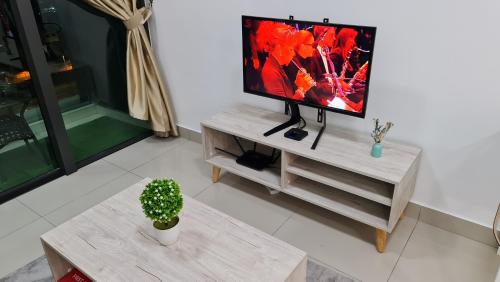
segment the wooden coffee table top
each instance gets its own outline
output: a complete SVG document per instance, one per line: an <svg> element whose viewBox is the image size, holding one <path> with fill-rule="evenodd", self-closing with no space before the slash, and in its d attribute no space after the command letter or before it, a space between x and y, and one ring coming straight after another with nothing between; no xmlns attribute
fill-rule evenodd
<svg viewBox="0 0 500 282"><path fill-rule="evenodd" d="M55 278L60 278L71 267L75 267L96 281L197 281L215 280L236 281L249 280L270 281L305 280L306 253L261 231L184 195L184 206L181 216L181 233L177 242L170 246L161 246L151 235L151 221L144 217L138 198L149 178L140 182L90 209L41 236L42 242Z"/></svg>

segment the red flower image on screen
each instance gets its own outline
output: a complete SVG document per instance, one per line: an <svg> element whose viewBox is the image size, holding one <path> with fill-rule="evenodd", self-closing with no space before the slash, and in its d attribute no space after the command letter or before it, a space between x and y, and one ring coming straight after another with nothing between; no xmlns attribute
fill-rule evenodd
<svg viewBox="0 0 500 282"><path fill-rule="evenodd" d="M315 24L297 21L285 21L243 17L243 48L244 82L245 90L263 95L273 95L285 99L290 99L305 104L341 110L353 113L362 113L367 96L367 78L374 45L375 28L352 26Z"/></svg>

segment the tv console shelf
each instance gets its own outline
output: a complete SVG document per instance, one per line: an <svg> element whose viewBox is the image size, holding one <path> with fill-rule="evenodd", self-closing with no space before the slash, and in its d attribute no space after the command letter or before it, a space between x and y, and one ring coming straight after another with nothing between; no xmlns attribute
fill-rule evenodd
<svg viewBox="0 0 500 282"><path fill-rule="evenodd" d="M267 130L287 120L286 115L246 105L242 105L218 114L207 120L202 122L202 138L205 160L213 165L212 180L217 183L222 169L287 194L366 224L376 228L376 247L379 252L384 252L387 234L392 232L401 216L414 190L421 152L419 148L389 142L385 142L383 156L379 158L370 157L371 140L368 136L329 126L315 150L310 150L320 126L312 121L307 121L309 134L302 142L284 138L283 131L267 137L262 136ZM281 159L276 162L276 167L258 171L236 163L236 158L241 152L233 136L239 137L243 141L259 143L258 148L264 150L277 149L281 154Z"/></svg>

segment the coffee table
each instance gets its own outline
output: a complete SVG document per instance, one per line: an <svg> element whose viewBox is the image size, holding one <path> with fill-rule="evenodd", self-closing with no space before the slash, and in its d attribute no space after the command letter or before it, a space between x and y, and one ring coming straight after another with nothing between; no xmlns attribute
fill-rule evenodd
<svg viewBox="0 0 500 282"><path fill-rule="evenodd" d="M54 277L56 281L72 268L76 268L95 281L278 281L305 281L307 258L306 253L272 236L212 208L185 195L181 218L181 233L177 242L169 246L162 246L151 236L152 232L151 222L143 215L138 197L150 179L145 179L84 212L41 236L41 241Z"/></svg>

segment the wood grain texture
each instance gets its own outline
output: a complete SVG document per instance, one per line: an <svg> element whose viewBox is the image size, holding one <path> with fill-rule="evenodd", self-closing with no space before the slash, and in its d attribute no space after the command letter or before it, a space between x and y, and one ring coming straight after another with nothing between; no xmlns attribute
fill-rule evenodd
<svg viewBox="0 0 500 282"><path fill-rule="evenodd" d="M396 184L401 181L420 152L419 148L384 141L384 155L380 158L374 158L370 156L372 141L368 134L359 134L344 130L328 125L327 129L321 139L315 151L310 149L319 128L316 122L307 121L309 134L303 141L299 142L285 138L279 133L264 138L263 133L280 123L286 121L288 117L282 114L246 105L242 105L218 114L207 120L202 122L203 127L212 128L230 134L236 135L260 143L324 163L386 182Z"/></svg>
<svg viewBox="0 0 500 282"><path fill-rule="evenodd" d="M226 169L231 172L321 207L338 213L374 227L381 231L390 233L395 227L414 190L421 152L419 148L384 141L384 155L380 158L373 158L370 154L372 141L368 134L360 134L329 126L323 135L316 150L309 149L319 128L314 121L309 121L307 129L310 134L300 142L285 138L281 132L264 138L263 133L287 119L285 115L245 105L237 107L218 114L202 123L205 158L209 163ZM258 171L236 164L235 160L240 151L235 142L233 135L249 142L255 142L282 151L280 169L266 169Z"/></svg>
<svg viewBox="0 0 500 282"><path fill-rule="evenodd" d="M383 230L377 229L375 230L376 242L376 248L379 253L383 253L385 250L387 238L387 232Z"/></svg>
<svg viewBox="0 0 500 282"><path fill-rule="evenodd" d="M219 181L221 169L220 167L214 165L212 168L212 181L213 183L217 183Z"/></svg>
<svg viewBox="0 0 500 282"><path fill-rule="evenodd" d="M387 231L390 233L394 228L399 220L414 192L417 174L420 161L420 154L414 161L402 181L395 186L393 198L393 206L390 214L388 227Z"/></svg>
<svg viewBox="0 0 500 282"><path fill-rule="evenodd" d="M273 169L258 171L236 163L234 155L233 156L221 152L206 160L211 164L225 169L235 174L246 178L266 186L277 190L281 190L280 180L280 169Z"/></svg>
<svg viewBox="0 0 500 282"><path fill-rule="evenodd" d="M52 273L52 275L55 281L57 281L61 278L73 268L73 266L62 256L53 249L43 240L41 240L42 246L43 248Z"/></svg>
<svg viewBox="0 0 500 282"><path fill-rule="evenodd" d="M290 164L293 163L298 156L294 154L289 153L285 151L282 151L281 161L281 173L282 177L281 182L281 187L284 188L288 187L289 184L294 181L299 177L297 176L299 175L288 172Z"/></svg>
<svg viewBox="0 0 500 282"><path fill-rule="evenodd" d="M370 201L358 196L318 183L302 178L298 178L287 186L289 187L282 190L283 192L324 208L366 224L380 229L387 230L389 213L390 208L386 206Z"/></svg>
<svg viewBox="0 0 500 282"><path fill-rule="evenodd" d="M314 161L303 157L300 157L288 165L287 171L301 176L345 191L388 206L391 206L392 202L392 196L394 188L394 185L348 171Z"/></svg>
<svg viewBox="0 0 500 282"><path fill-rule="evenodd" d="M260 281L305 281L305 273L302 268L307 256L304 252L290 245L186 196L181 217L181 232L178 242L170 246L162 246L151 236L153 227L150 221L144 217L138 198L149 179L145 179L54 229L42 235L42 241L67 262L77 267L95 281Z"/></svg>
<svg viewBox="0 0 500 282"><path fill-rule="evenodd" d="M308 261L306 256L302 261L297 267L290 275L286 280L288 282L301 282L306 281L307 273L307 269Z"/></svg>

